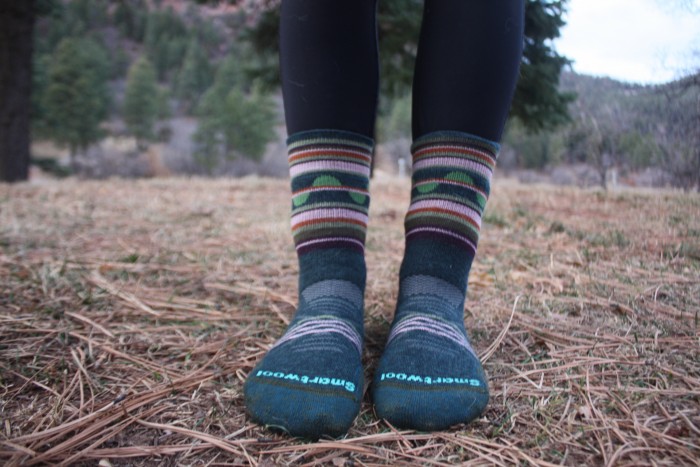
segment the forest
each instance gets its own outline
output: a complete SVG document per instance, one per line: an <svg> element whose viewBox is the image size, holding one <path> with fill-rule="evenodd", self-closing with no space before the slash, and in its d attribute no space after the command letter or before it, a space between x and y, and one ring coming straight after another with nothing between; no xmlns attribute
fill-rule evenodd
<svg viewBox="0 0 700 467"><path fill-rule="evenodd" d="M258 174L284 177L284 132L276 51L278 2L218 2L122 0L39 0L34 36L31 114L32 164L58 176L74 174L89 178L113 176L141 177L168 174L233 175ZM664 85L645 86L572 73L568 59L557 54L550 45L564 23L565 2L527 1L525 58L500 161L500 169L523 180L585 185L619 184L697 189L700 183L700 71ZM377 168L396 173L401 158L406 162L410 140L410 86L422 5L417 0L393 0L380 3L379 24L382 87L377 128Z"/></svg>

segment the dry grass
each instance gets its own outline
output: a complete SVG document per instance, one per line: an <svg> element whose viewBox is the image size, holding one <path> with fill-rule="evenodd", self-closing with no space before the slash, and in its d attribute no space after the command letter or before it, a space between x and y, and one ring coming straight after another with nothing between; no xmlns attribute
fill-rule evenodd
<svg viewBox="0 0 700 467"><path fill-rule="evenodd" d="M433 434L399 431L376 419L367 396L361 413L346 439L308 443L272 433L252 424L245 415L240 389L247 373L281 333L292 314L296 297L296 260L289 235L287 182L260 179L212 180L170 180L86 182L70 181L0 187L0 463L8 465L65 464L106 465L306 465L449 464L698 465L700 450L700 196L666 192L605 193L565 188L525 186L506 180L498 181L489 205L479 254L471 276L466 320L475 348L482 350L493 396L486 414L476 423ZM366 367L370 377L387 333L396 294L397 274L403 248L402 219L407 202L407 180L374 179L368 258Z"/></svg>

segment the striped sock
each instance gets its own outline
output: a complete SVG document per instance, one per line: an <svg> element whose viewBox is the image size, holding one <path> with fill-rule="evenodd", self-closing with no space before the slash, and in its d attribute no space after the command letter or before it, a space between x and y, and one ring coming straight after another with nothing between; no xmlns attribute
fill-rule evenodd
<svg viewBox="0 0 700 467"><path fill-rule="evenodd" d="M262 424L279 428L295 436L317 438L323 435L338 436L346 432L359 411L364 382L361 361L363 341L363 299L366 273L364 257L364 246L369 202L368 185L373 141L367 137L343 131L319 130L292 135L288 141L292 196L292 230L299 260L299 306L286 332L250 374L244 388L247 407L253 419Z"/></svg>
<svg viewBox="0 0 700 467"><path fill-rule="evenodd" d="M488 385L480 361L469 343L464 325L463 314L468 274L476 251L482 215L488 196L498 148L498 144L460 132L436 132L421 137L412 145L413 163L411 202L405 221L406 249L400 273L400 287L397 308L384 354L381 358L373 382L373 397L378 415L398 427L425 431L445 429L455 424L472 420L481 414L488 401Z"/></svg>

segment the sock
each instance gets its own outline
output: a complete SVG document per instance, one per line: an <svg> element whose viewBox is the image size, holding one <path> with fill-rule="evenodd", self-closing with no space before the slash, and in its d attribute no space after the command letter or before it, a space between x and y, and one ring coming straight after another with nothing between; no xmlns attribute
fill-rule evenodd
<svg viewBox="0 0 700 467"><path fill-rule="evenodd" d="M363 344L363 299L366 273L364 255L364 246L369 202L368 185L373 141L365 136L343 131L320 130L295 133L288 140L289 159L292 191L292 230L299 261L299 305L287 331L249 375L244 388L245 399L249 414L258 423L283 430L294 436L316 439L323 435L336 437L346 433L359 411L364 382L361 360Z"/></svg>
<svg viewBox="0 0 700 467"><path fill-rule="evenodd" d="M416 140L412 146L413 164L411 203L405 219L406 249L400 272L400 283L398 303L385 350L380 360L373 382L373 397L377 414L397 427L425 431L440 430L462 422L466 423L480 415L488 402L488 386L482 366L468 340L464 325L463 314L468 275L477 247L482 214L487 200L498 148L498 144L464 133L451 131L430 133Z"/></svg>

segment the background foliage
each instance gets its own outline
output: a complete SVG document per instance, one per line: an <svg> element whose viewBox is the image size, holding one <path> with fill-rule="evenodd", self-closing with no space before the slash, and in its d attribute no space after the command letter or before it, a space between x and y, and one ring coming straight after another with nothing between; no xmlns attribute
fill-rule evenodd
<svg viewBox="0 0 700 467"><path fill-rule="evenodd" d="M52 139L78 153L99 139L118 122L145 147L158 134L161 141L173 133L169 126L172 118L193 118L197 125L193 138L195 160L204 171L213 174L221 162L245 158L259 161L268 143L276 138L274 127L280 124L277 46L279 0L268 0L252 3L181 0L164 5L137 0L39 0L42 17L36 27L34 66L33 124L35 137ZM509 157L502 157L501 168L551 170L554 166L585 164L595 171L604 185L612 168L624 173L654 168L664 172L674 184L687 188L699 185L700 74L660 86L641 86L567 72L568 59L557 54L552 45L564 23L567 0L526 0L525 47L520 77L504 142ZM410 89L422 8L421 0L381 0L378 12L382 82L377 135L380 143L386 143L388 157L404 157L410 136ZM151 63L156 78L128 79L127 72L135 74L136 63ZM215 15L199 6L230 5L230 9ZM65 54L66 47L80 48L79 53Z"/></svg>

